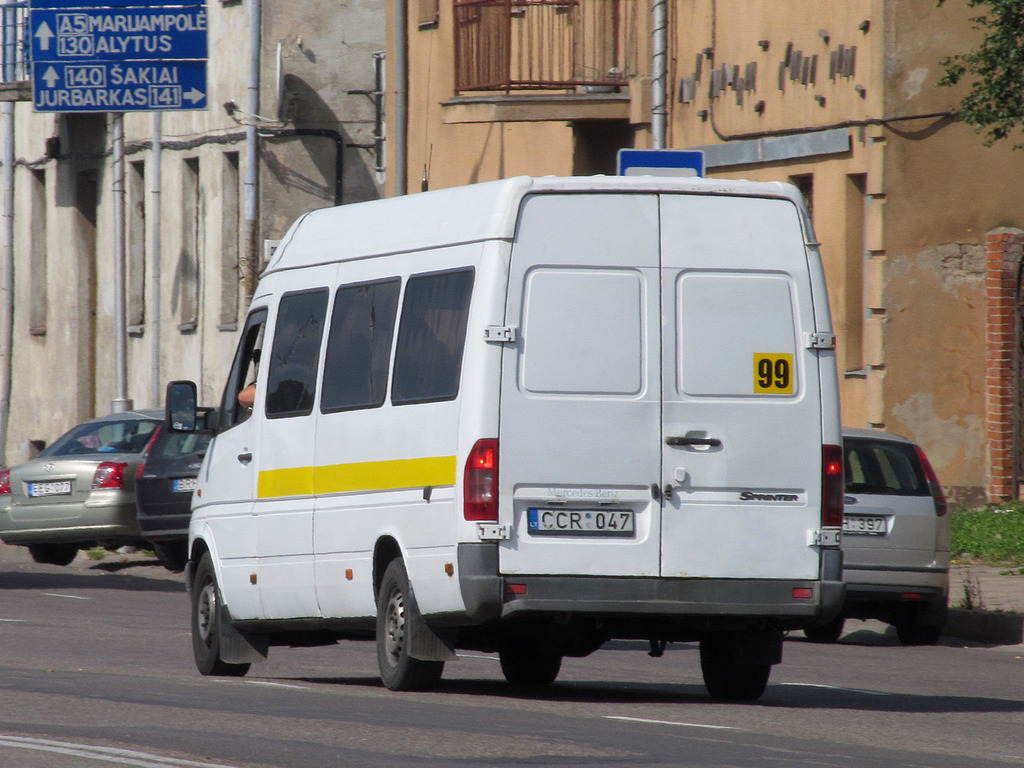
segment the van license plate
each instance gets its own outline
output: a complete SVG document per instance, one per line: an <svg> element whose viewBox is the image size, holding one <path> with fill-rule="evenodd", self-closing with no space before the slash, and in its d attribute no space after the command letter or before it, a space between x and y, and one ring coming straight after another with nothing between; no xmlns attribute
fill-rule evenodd
<svg viewBox="0 0 1024 768"><path fill-rule="evenodd" d="M35 482L28 484L28 496L35 497L62 495L70 494L72 492L71 481L67 480L65 481Z"/></svg>
<svg viewBox="0 0 1024 768"><path fill-rule="evenodd" d="M846 515L844 519L843 533L849 535L885 535L887 531L886 518L882 516Z"/></svg>
<svg viewBox="0 0 1024 768"><path fill-rule="evenodd" d="M173 488L174 492L193 492L197 486L197 478L179 478L173 480Z"/></svg>
<svg viewBox="0 0 1024 768"><path fill-rule="evenodd" d="M531 535L571 535L594 536L633 537L635 528L634 512L630 510L586 510L529 508L528 513L528 529Z"/></svg>

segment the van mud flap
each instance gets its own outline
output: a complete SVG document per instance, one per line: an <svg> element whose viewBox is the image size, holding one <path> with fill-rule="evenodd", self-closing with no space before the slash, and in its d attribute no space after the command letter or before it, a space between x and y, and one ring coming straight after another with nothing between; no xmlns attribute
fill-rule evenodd
<svg viewBox="0 0 1024 768"><path fill-rule="evenodd" d="M219 656L223 662L232 664L255 663L266 661L268 654L268 638L264 635L257 635L240 630L233 625L226 611L222 607L219 623Z"/></svg>

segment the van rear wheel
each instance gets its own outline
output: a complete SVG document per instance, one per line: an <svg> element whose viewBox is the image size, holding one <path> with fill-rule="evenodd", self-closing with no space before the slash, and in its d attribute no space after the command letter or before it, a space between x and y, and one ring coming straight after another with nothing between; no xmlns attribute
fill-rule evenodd
<svg viewBox="0 0 1024 768"><path fill-rule="evenodd" d="M444 661L429 661L413 658L410 654L410 644L416 621L421 621L415 605L404 563L399 559L395 559L387 566L381 583L377 606L376 639L378 662L381 678L386 688L395 691L429 691L434 689L440 681L444 666Z"/></svg>
<svg viewBox="0 0 1024 768"><path fill-rule="evenodd" d="M210 553L205 553L199 561L191 593L192 610L191 625L194 657L197 668L202 675L241 677L247 673L251 665L247 663L227 663L220 658L220 623L223 619L221 608L221 598Z"/></svg>
<svg viewBox="0 0 1024 768"><path fill-rule="evenodd" d="M502 647L499 652L499 658L503 674L510 684L518 686L544 686L552 684L558 676L563 655L534 643L526 642L514 642Z"/></svg>
<svg viewBox="0 0 1024 768"><path fill-rule="evenodd" d="M771 664L767 663L744 664L737 661L736 656L737 635L723 632L704 636L700 642L700 662L706 688L713 699L724 701L755 701L764 693L771 673Z"/></svg>

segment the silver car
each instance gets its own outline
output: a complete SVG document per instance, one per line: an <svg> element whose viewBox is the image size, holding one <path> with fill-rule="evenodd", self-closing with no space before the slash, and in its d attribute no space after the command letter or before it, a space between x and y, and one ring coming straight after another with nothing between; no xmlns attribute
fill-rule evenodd
<svg viewBox="0 0 1024 768"><path fill-rule="evenodd" d="M846 599L841 614L829 623L804 631L811 640L830 643L841 636L846 618L877 619L893 625L902 644L935 644L948 615L948 583L950 559L950 523L946 501L935 474L923 451L913 442L898 435L880 431L844 428L845 482L845 517L842 543Z"/></svg>
<svg viewBox="0 0 1024 768"><path fill-rule="evenodd" d="M27 546L35 562L67 566L81 549L96 546L115 547L141 544L134 494L137 469L147 445L163 418L162 411L131 411L98 418L76 426L42 451L35 459L0 472L0 494L6 494L9 503L0 503L0 539L7 544Z"/></svg>

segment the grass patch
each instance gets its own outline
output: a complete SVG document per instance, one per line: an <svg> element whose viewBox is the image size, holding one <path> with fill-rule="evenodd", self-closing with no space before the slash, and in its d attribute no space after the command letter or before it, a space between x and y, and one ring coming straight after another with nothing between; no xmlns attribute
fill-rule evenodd
<svg viewBox="0 0 1024 768"><path fill-rule="evenodd" d="M951 551L954 559L963 562L979 562L1011 566L1024 566L1024 502L1014 501L996 505L990 505L977 509L965 509L954 512L951 519Z"/></svg>

